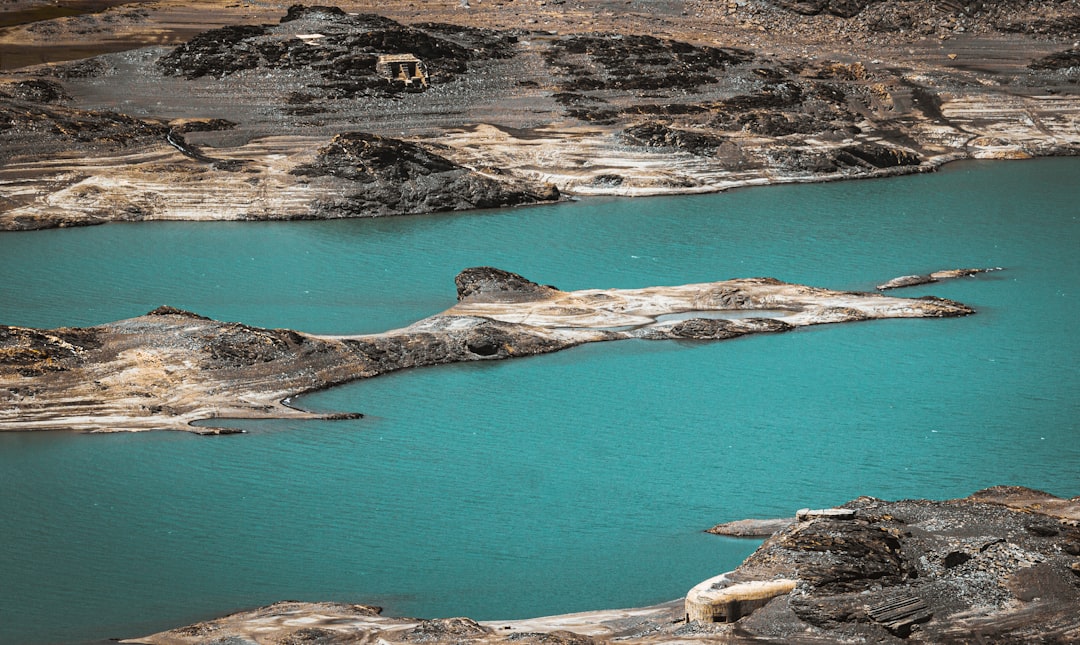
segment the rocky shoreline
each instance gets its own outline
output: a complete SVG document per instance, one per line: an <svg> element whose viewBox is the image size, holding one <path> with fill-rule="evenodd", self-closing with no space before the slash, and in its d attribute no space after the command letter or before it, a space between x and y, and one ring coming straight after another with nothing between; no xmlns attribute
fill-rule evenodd
<svg viewBox="0 0 1080 645"><path fill-rule="evenodd" d="M69 430L103 432L170 429L209 434L236 432L225 427L192 426L192 422L233 418L331 418L356 415L319 415L288 406L293 395L402 369L462 361L497 360L556 351L589 342L635 339L723 340L748 334L784 332L808 325L888 318L946 317L970 315L974 310L960 303L933 297L910 299L871 293L835 291L786 283L768 277L676 286L565 292L499 269L481 267L464 270L455 280L459 303L446 311L397 330L358 336L319 336L286 329L262 329L238 323L222 322L166 306L140 317L89 328L33 329L0 325L0 431Z"/></svg>
<svg viewBox="0 0 1080 645"><path fill-rule="evenodd" d="M867 2L542 2L420 2L399 8L366 1L327 6L182 4L161 0L16 25L0 30L0 51L17 46L51 56L62 43L75 55L81 42L115 38L126 43L126 51L4 70L0 87L0 230L25 230L116 221L314 219L455 211L550 202L569 196L698 193L751 185L874 177L926 171L957 159L1075 155L1079 149L1080 9L1076 2L937 2L910 0Z"/></svg>
<svg viewBox="0 0 1080 645"><path fill-rule="evenodd" d="M944 501L917 500L887 501L862 496L839 507L840 513L808 513L803 520L789 520L737 569L721 577L728 589L757 582L791 580L791 588L731 622L689 621L682 600L648 608L600 611L522 620L477 622L466 618L422 619L385 617L377 607L356 604L285 602L123 642L159 645L326 643L513 643L583 645L598 643L899 643L1073 643L1080 637L1080 521L1080 498L1064 499L1029 489L1002 486L983 490L963 499Z"/></svg>

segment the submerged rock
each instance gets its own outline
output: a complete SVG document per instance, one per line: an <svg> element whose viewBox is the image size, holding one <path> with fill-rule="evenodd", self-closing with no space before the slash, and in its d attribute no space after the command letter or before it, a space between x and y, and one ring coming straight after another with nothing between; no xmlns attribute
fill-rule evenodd
<svg viewBox="0 0 1080 645"><path fill-rule="evenodd" d="M768 537L777 532L786 528L795 522L795 518L764 519L746 519L718 524L705 531L712 534L733 537Z"/></svg>
<svg viewBox="0 0 1080 645"><path fill-rule="evenodd" d="M913 275L899 276L877 286L878 291L934 283L943 280L971 276L983 273L1003 270L1000 266L992 268L971 268L944 270L925 275Z"/></svg>

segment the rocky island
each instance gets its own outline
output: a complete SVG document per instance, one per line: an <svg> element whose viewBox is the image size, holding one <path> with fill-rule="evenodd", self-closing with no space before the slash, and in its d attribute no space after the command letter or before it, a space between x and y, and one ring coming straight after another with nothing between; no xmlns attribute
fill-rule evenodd
<svg viewBox="0 0 1080 645"><path fill-rule="evenodd" d="M378 607L350 604L285 602L124 642L158 645L328 643L523 643L552 645L692 643L750 644L755 643L1073 643L1080 639L1080 498L1062 499L1038 491L1014 487L994 487L962 499L945 501L914 500L886 501L862 496L831 512L808 513L800 520L789 520L737 569L715 579L715 586L737 598L754 584L783 583L783 589L729 621L688 620L689 599L649 608L601 611L524 620L477 622L466 618L424 619L383 617Z"/></svg>
<svg viewBox="0 0 1080 645"><path fill-rule="evenodd" d="M535 204L572 196L711 192L737 186L878 176L931 170L950 160L1077 154L1080 105L1080 7L1073 1L934 0L772 1L653 0L550 2L499 0L396 3L350 2L336 6L154 2L73 3L69 11L46 11L34 0L5 3L0 57L0 230L21 230L117 221L295 219L384 216Z"/></svg>
<svg viewBox="0 0 1080 645"><path fill-rule="evenodd" d="M454 307L401 329L360 336L321 336L283 329L263 329L232 322L221 322L165 305L138 318L87 328L34 329L0 325L0 431L77 430L93 432L174 429L213 434L230 430L190 425L199 420L239 418L327 418L288 406L292 395L406 368L463 361L496 360L556 351L589 342L635 339L722 340L755 333L778 333L809 325L889 318L951 317L972 314L971 307L941 298L897 298L874 293L836 291L756 278L677 286L564 292L499 269L480 267L462 271L455 280L459 302Z"/></svg>

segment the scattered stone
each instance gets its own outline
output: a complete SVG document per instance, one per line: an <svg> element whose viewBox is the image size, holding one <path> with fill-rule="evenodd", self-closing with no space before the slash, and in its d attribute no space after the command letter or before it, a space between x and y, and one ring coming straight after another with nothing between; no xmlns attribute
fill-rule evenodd
<svg viewBox="0 0 1080 645"><path fill-rule="evenodd" d="M455 642L466 642L489 635L493 630L467 618L447 618L428 620L424 621L414 628L404 633L402 637L403 641L415 643L444 643L451 639Z"/></svg>

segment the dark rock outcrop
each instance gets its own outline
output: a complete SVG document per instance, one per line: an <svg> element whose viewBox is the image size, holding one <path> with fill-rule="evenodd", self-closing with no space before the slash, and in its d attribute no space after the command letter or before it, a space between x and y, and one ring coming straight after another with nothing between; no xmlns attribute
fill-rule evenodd
<svg viewBox="0 0 1080 645"><path fill-rule="evenodd" d="M341 197L325 199L313 205L313 215L320 217L368 216L397 215L505 207L557 200L560 194L554 186L523 188L476 173L416 144L362 132L350 132L335 136L331 143L320 150L314 161L294 167L290 174L315 180L320 179L333 181L340 186Z"/></svg>
<svg viewBox="0 0 1080 645"><path fill-rule="evenodd" d="M337 135L329 145L320 150L315 161L293 169L291 174L310 177L331 176L363 183L384 182L406 182L422 176L460 170L460 166L416 144L361 132L351 132Z"/></svg>
<svg viewBox="0 0 1080 645"><path fill-rule="evenodd" d="M862 165L868 165L879 169L892 168L900 166L918 166L921 160L919 155L913 152L890 146L872 143L866 143L856 146L848 146L841 149L836 153L836 159L842 163L853 166Z"/></svg>
<svg viewBox="0 0 1080 645"><path fill-rule="evenodd" d="M71 98L60 84L50 79L31 79L2 84L0 84L0 97L21 101L41 103L57 103L71 100Z"/></svg>
<svg viewBox="0 0 1080 645"><path fill-rule="evenodd" d="M570 78L562 84L564 91L617 90L695 89L702 85L716 82L719 76L729 65L753 60L753 52L731 48L701 47L682 42L643 35L589 34L570 36L557 40L545 55L549 64L567 72ZM600 76L587 71L594 66L599 68Z"/></svg>
<svg viewBox="0 0 1080 645"><path fill-rule="evenodd" d="M14 139L13 144L22 136L41 131L49 132L54 146L78 144L87 150L98 149L119 149L163 139L168 128L162 124L107 110L82 110L61 106L17 101L0 103L0 145L8 138Z"/></svg>
<svg viewBox="0 0 1080 645"><path fill-rule="evenodd" d="M855 16L867 6L881 0L773 0L777 5L795 12L806 15L815 15L823 13L827 13L841 17L848 18Z"/></svg>
<svg viewBox="0 0 1080 645"><path fill-rule="evenodd" d="M207 76L223 77L243 70L256 68L264 61L256 48L249 43L254 39L267 34L267 28L259 25L239 25L226 27L201 33L158 60L156 64L166 75L178 75L191 79Z"/></svg>
<svg viewBox="0 0 1080 645"><path fill-rule="evenodd" d="M188 311L167 305L163 305L147 313L146 316L181 316L188 317L199 320L211 320L210 318Z"/></svg>
<svg viewBox="0 0 1080 645"><path fill-rule="evenodd" d="M632 126L623 131L622 138L627 144L656 148L667 148L699 155L712 155L725 140L714 135L673 128L661 123L651 122Z"/></svg>
<svg viewBox="0 0 1080 645"><path fill-rule="evenodd" d="M755 333L776 333L792 330L793 326L781 320L766 318L745 318L732 320L705 318L691 318L668 327L650 330L644 337L652 339L660 339L665 338L687 340L722 340Z"/></svg>
<svg viewBox="0 0 1080 645"><path fill-rule="evenodd" d="M794 577L801 581L792 596L773 600L769 609L740 621L747 635L773 633L778 609L785 608L797 619L785 628L794 635L808 625L854 642L895 642L910 637L926 643L977 642L1071 642L1080 636L1080 617L1069 609L1080 603L1080 588L1070 570L1074 557L1065 551L1080 515L1080 499L1062 500L1041 492L1012 487L988 489L964 499L941 502L918 500L891 502L862 497L841 507L857 511L854 520L840 520L824 517L796 523L772 536L730 576L736 581Z"/></svg>
<svg viewBox="0 0 1080 645"><path fill-rule="evenodd" d="M1043 57L1031 63L1029 67L1035 70L1058 70L1074 68L1080 68L1080 48L1072 48Z"/></svg>
<svg viewBox="0 0 1080 645"><path fill-rule="evenodd" d="M549 295L557 289L549 285L540 285L517 274L492 267L475 267L463 270L455 278L457 300L461 301L467 298L476 297L512 298L517 297L541 297Z"/></svg>
<svg viewBox="0 0 1080 645"><path fill-rule="evenodd" d="M0 365L10 366L22 377L39 376L52 372L65 371L79 364L87 351L97 348L102 344L92 330L73 328L63 328L45 331L20 327L0 326Z"/></svg>
<svg viewBox="0 0 1080 645"><path fill-rule="evenodd" d="M321 19L334 21L346 19L347 13L339 7L335 6L317 5L306 6L301 4L296 4L289 7L285 16L280 19L280 23L290 22L304 18L309 18L317 20ZM388 19L384 19L383 26L391 26L397 24Z"/></svg>

